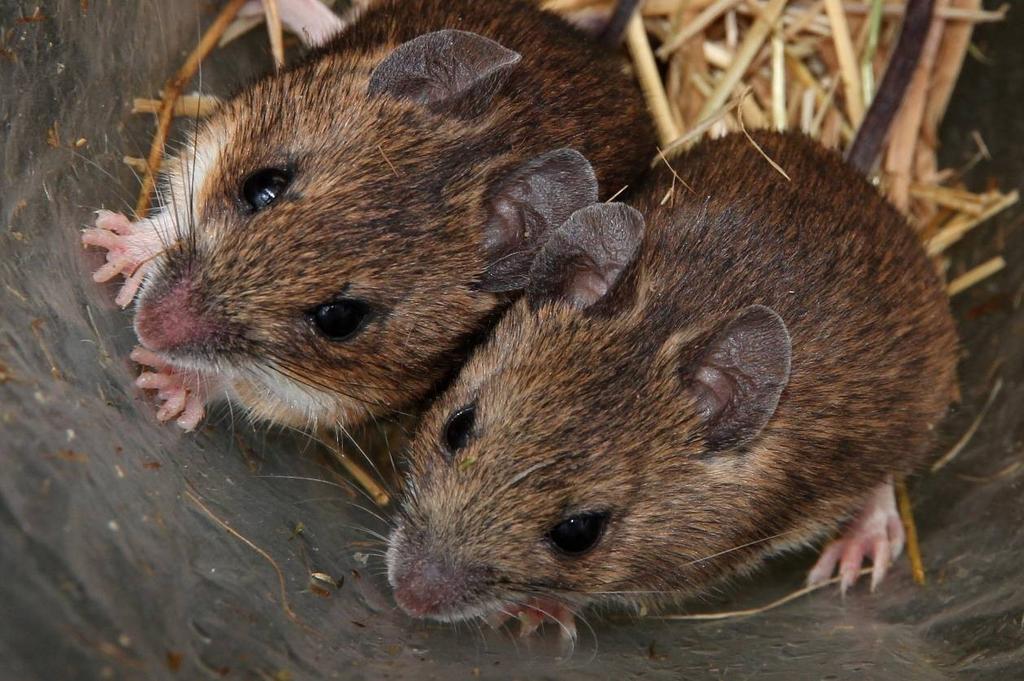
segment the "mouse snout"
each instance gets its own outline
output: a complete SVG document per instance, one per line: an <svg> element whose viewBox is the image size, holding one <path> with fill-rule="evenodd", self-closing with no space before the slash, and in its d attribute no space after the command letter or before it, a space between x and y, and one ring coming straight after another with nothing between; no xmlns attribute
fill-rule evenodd
<svg viewBox="0 0 1024 681"><path fill-rule="evenodd" d="M392 575L392 583L396 600L401 608L409 615L417 617L425 617L445 615L462 600L468 586L466 573L450 561L437 557L427 556L415 559L398 568Z"/></svg>
<svg viewBox="0 0 1024 681"><path fill-rule="evenodd" d="M219 325L200 309L195 291L195 284L188 278L182 278L164 291L155 295L145 296L139 303L135 318L135 330L142 345L151 350L159 352L181 351L207 346L220 333Z"/></svg>

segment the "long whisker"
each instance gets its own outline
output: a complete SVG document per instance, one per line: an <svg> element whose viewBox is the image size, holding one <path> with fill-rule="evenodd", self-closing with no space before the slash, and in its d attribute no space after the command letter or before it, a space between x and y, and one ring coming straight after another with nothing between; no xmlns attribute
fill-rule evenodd
<svg viewBox="0 0 1024 681"><path fill-rule="evenodd" d="M258 475L256 478L292 480L318 483L336 487L343 490L356 489L362 489L349 483L345 485L336 482L313 477L289 475ZM379 520L386 525L390 525L392 521L367 508L348 500L337 499L360 509Z"/></svg>

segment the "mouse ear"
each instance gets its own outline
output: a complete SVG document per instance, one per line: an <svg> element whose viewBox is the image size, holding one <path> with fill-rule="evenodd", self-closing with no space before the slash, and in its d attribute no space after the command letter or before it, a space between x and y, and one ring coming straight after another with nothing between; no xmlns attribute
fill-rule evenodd
<svg viewBox="0 0 1024 681"><path fill-rule="evenodd" d="M487 38L470 32L447 29L425 34L400 45L373 70L369 81L368 94L372 96L387 95L397 99L413 101L437 110L464 101L472 93L474 102L478 106L488 103L504 82L513 68L521 59L521 55Z"/></svg>
<svg viewBox="0 0 1024 681"><path fill-rule="evenodd" d="M530 267L536 249L550 232L561 225L576 210L598 201L598 183L593 168L583 155L573 149L558 149L530 160L507 175L487 202L488 217L484 227L483 244L487 266L478 285L481 290L495 292L518 290L526 286Z"/></svg>
<svg viewBox="0 0 1024 681"><path fill-rule="evenodd" d="M531 268L526 295L531 308L535 310L543 303L557 300L564 301L578 308L586 308L598 301L608 292L634 257L643 238L644 220L639 211L620 203L606 203L587 206L573 213L560 228L553 232L537 255Z"/></svg>
<svg viewBox="0 0 1024 681"><path fill-rule="evenodd" d="M742 310L711 335L697 352L697 356L686 361L682 371L685 388L694 401L696 410L705 425L704 441L708 451L715 452L741 446L757 436L775 413L782 392L789 380L791 361L791 339L785 324L779 315L767 306L753 305Z"/></svg>

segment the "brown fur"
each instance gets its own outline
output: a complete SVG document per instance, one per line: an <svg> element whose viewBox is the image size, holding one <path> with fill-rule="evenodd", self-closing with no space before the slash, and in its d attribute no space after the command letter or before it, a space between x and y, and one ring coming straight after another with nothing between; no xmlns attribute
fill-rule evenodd
<svg viewBox="0 0 1024 681"><path fill-rule="evenodd" d="M603 196L613 194L640 174L653 152L653 135L637 88L612 54L554 16L520 1L436 0L395 0L373 4L350 28L299 65L255 83L222 108L198 135L198 146L223 147L195 198L199 226L193 238L168 253L142 295L157 297L183 275L193 277L201 294L194 307L223 326L219 348L196 360L234 369L232 392L257 416L299 425L314 417L347 425L418 402L461 362L463 350L511 297L480 292L474 286L485 267L481 245L484 201L501 175L534 155L562 147L574 148L592 160ZM413 103L366 95L369 72L400 43L441 28L455 28L484 35L521 54L522 59L487 110L475 117L435 114ZM349 343L332 343L316 335L303 314L343 290L367 299L377 312L369 326ZM239 209L239 183L254 169L285 164L295 168L292 198L252 216ZM260 379L260 374L275 374L330 401L326 414L303 413Z"/></svg>
<svg viewBox="0 0 1024 681"><path fill-rule="evenodd" d="M793 179L789 182L768 165L742 134L702 144L672 163L693 192L676 183L674 201L660 205L672 179L666 176L637 199L647 227L639 255L606 297L583 311L560 303L540 305L535 312L525 299L513 307L449 389L426 414L410 450L409 494L388 555L392 575L404 562L437 555L456 569L463 592L452 596L449 614L474 614L542 594L578 603L609 597L631 601L652 595L689 595L751 566L770 551L808 541L838 522L889 475L910 472L928 456L955 382L956 336L945 293L933 266L906 221L837 156L799 135L760 134L756 141ZM771 307L784 320L792 341L792 372L774 415L756 440L738 450L705 452L700 421L682 387L680 368L718 322L754 303ZM593 550L577 559L560 555L545 542L548 531L568 514L599 509L611 512L605 535ZM477 419L468 445L450 462L441 444L448 415L475 402Z"/></svg>

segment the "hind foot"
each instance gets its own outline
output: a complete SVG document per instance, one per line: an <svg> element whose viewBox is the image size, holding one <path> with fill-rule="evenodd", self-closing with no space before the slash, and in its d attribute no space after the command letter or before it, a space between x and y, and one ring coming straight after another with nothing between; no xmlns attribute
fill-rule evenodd
<svg viewBox="0 0 1024 681"><path fill-rule="evenodd" d="M807 581L810 586L819 585L830 579L838 566L841 594L845 593L858 577L865 558L870 558L872 563L871 588L873 592L885 575L889 566L901 554L905 540L905 532L896 507L894 486L891 480L874 489L857 517L847 528L841 537L829 543L810 572Z"/></svg>

